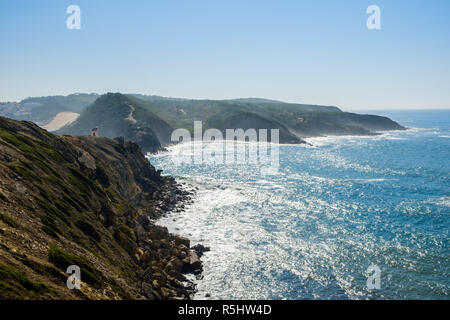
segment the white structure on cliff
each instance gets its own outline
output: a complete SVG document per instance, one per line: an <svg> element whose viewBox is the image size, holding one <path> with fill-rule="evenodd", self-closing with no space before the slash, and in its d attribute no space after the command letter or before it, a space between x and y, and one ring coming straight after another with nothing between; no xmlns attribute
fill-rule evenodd
<svg viewBox="0 0 450 320"><path fill-rule="evenodd" d="M98 128L96 127L92 129L91 136L96 137L98 137Z"/></svg>

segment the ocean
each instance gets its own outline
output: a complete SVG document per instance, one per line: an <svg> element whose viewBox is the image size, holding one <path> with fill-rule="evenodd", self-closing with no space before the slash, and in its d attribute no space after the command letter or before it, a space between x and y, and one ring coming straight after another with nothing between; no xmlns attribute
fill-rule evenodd
<svg viewBox="0 0 450 320"><path fill-rule="evenodd" d="M193 202L182 212L175 212L157 221L171 232L191 238L191 244L200 243L211 248L202 258L204 270L202 280L196 281L198 292L194 298L203 299L208 295L208 299L448 299L450 292L450 249L449 242L450 208L450 110L429 111L370 111L371 114L385 115L410 129L388 132L378 136L362 137L353 136L313 138L305 139L313 145L280 145L279 150L279 173L272 175L262 175L256 164L175 164L170 156L181 151L189 152L191 145L183 144L172 147L167 151L150 156L149 160L157 168L198 189Z"/></svg>

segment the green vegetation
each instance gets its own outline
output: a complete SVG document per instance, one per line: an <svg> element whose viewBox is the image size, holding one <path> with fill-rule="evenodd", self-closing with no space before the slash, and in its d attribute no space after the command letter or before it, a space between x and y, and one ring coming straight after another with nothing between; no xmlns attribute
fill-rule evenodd
<svg viewBox="0 0 450 320"><path fill-rule="evenodd" d="M60 163L64 161L64 157L49 144L43 141L20 134L0 129L0 138L11 146L15 147L18 151L22 153L28 160L32 161L40 166L45 171L49 173L54 173L54 171L49 167L47 163L49 158L54 162Z"/></svg>
<svg viewBox="0 0 450 320"><path fill-rule="evenodd" d="M138 143L144 152L149 152L157 151L160 147L171 143L172 128L185 128L192 133L195 120L203 120L203 130L215 127L224 133L226 129L248 128L263 129L280 129L280 143L300 143L304 142L298 137L307 136L338 135L346 134L371 135L376 131L405 129L393 121L384 117L343 112L338 107L287 103L278 101L254 98L248 99L222 100L199 100L179 99L140 95L127 95L109 93L100 97L82 113L75 123L60 130L58 134L87 135L93 127L99 125L100 135L112 138L121 137ZM122 153L120 145L114 147L118 153ZM130 114L137 123L130 121Z"/></svg>
<svg viewBox="0 0 450 320"><path fill-rule="evenodd" d="M161 147L161 143L165 143L169 142L172 131L172 127L151 111L142 106L142 101L123 95L110 93L100 97L80 115L76 122L56 132L59 134L78 135L89 135L93 127L99 126L99 135L111 138L122 137L126 140L132 140L138 143L144 152L157 150ZM119 144L114 147L116 151L123 154L124 150Z"/></svg>
<svg viewBox="0 0 450 320"><path fill-rule="evenodd" d="M35 200L39 205L46 213L48 215L63 222L64 224L69 225L71 225L70 224L67 218L67 217L71 215L58 209L57 207L53 206L46 201L39 197L35 197Z"/></svg>
<svg viewBox="0 0 450 320"><path fill-rule="evenodd" d="M52 206L49 202L41 198L36 196L35 200L40 207L45 211L45 215L41 217L41 221L43 225L42 230L54 238L58 238L58 234L63 234L59 226L62 226L70 230L71 226L68 218L71 214L67 211L64 211L56 206Z"/></svg>
<svg viewBox="0 0 450 320"><path fill-rule="evenodd" d="M57 239L59 238L58 233L60 233L59 229L56 228L58 227L53 226L53 228L50 226L46 224L44 224L41 228L45 233L54 238ZM57 229L57 231L54 230Z"/></svg>
<svg viewBox="0 0 450 320"><path fill-rule="evenodd" d="M81 271L81 280L91 285L96 288L101 288L104 282L103 281L104 279L101 273L85 259L74 254L69 253L58 247L52 244L49 250L49 261L53 263L57 267L65 272L68 266L72 265L76 265L80 267Z"/></svg>
<svg viewBox="0 0 450 320"><path fill-rule="evenodd" d="M325 112L342 112L337 107L300 104L293 104L270 100L262 99L209 100L171 99L162 97L139 95L132 95L137 99L145 101L143 106L147 109L152 111L166 121L173 127L179 128L183 127L191 131L193 130L193 122L196 120L203 120L204 130L211 128L215 128L222 129L220 121L225 121L229 118L244 113L250 113L271 120L276 120L286 125L286 121L296 115L304 114L308 112L320 113Z"/></svg>
<svg viewBox="0 0 450 320"><path fill-rule="evenodd" d="M61 200L55 199L54 202L55 208L59 210L59 212L63 213L66 216L71 216L71 210L70 206L63 201Z"/></svg>
<svg viewBox="0 0 450 320"><path fill-rule="evenodd" d="M171 181L158 178L156 171L143 156L137 145L118 139L114 141L102 138L60 137L50 134L30 122L20 122L0 117L0 147L2 151L0 201L2 208L0 215L0 224L12 232L5 231L1 234L6 244L0 247L0 299L49 299L53 298L70 299L86 298L90 299L119 297L124 299L141 298L151 288L138 285L149 265L141 264L139 257L141 253L134 228L140 223L139 212L131 203L141 206L152 205L147 200L135 197L135 190L140 189L150 193L155 192L165 185L171 186ZM67 290L64 285L67 278L66 270L71 264L81 267L81 280L91 288L82 292ZM95 160L95 169L84 158L80 158L81 151L89 153ZM162 273L168 262L158 256L158 267ZM49 248L44 254L46 262L42 260L42 248Z"/></svg>
<svg viewBox="0 0 450 320"><path fill-rule="evenodd" d="M41 178L34 174L30 169L26 168L26 167L23 162L19 163L15 163L7 165L8 167L18 175L31 182L42 182Z"/></svg>
<svg viewBox="0 0 450 320"><path fill-rule="evenodd" d="M114 147L114 149L118 152L122 154L126 154L126 152L122 145L118 144L115 144Z"/></svg>
<svg viewBox="0 0 450 320"><path fill-rule="evenodd" d="M48 191L45 189L44 188L42 184L35 184L35 186L39 191L40 195L46 200L50 202L52 201L52 198Z"/></svg>
<svg viewBox="0 0 450 320"><path fill-rule="evenodd" d="M76 198L67 196L68 195L64 195L62 199L62 201L64 201L69 204L73 207L78 211L80 212L84 209L87 209L83 202L77 200Z"/></svg>
<svg viewBox="0 0 450 320"><path fill-rule="evenodd" d="M91 190L92 183L93 182L77 169L74 168L70 166L67 167L71 173L69 177L72 186L76 187L79 190L86 194L89 194Z"/></svg>
<svg viewBox="0 0 450 320"><path fill-rule="evenodd" d="M27 277L25 273L11 266L7 266L0 264L0 299L20 299L25 297L30 298L38 298L45 294L54 294L54 290L44 283L32 281Z"/></svg>
<svg viewBox="0 0 450 320"><path fill-rule="evenodd" d="M110 286L113 291L117 294L123 299L127 300L131 300L131 296L127 293L124 290L117 282L114 278L111 277L106 280L106 281Z"/></svg>
<svg viewBox="0 0 450 320"><path fill-rule="evenodd" d="M76 221L75 224L82 232L97 242L101 240L101 236L100 235L94 226L88 222L82 219L80 219Z"/></svg>
<svg viewBox="0 0 450 320"><path fill-rule="evenodd" d="M136 247L136 240L135 240L133 231L127 226L123 223L117 220L114 226L114 235L113 233L114 238L118 244L128 252L128 253L133 255Z"/></svg>
<svg viewBox="0 0 450 320"><path fill-rule="evenodd" d="M41 221L43 225L42 228L42 230L51 236L55 238L59 237L57 235L57 234L61 234L61 232L57 225L56 221L52 216L47 214L41 217Z"/></svg>
<svg viewBox="0 0 450 320"><path fill-rule="evenodd" d="M34 146L30 138L26 138L25 136L9 132L3 129L0 129L0 138L1 138L6 142L11 145L15 147L19 150L25 153L27 153L34 154L35 150L34 151Z"/></svg>
<svg viewBox="0 0 450 320"><path fill-rule="evenodd" d="M1 213L0 214L0 220L2 221L11 227L16 228L18 226L17 222L15 222L12 218Z"/></svg>

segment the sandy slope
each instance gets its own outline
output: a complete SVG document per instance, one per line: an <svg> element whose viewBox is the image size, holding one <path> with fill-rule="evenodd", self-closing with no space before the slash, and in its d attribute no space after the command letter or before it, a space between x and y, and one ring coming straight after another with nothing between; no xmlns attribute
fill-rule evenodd
<svg viewBox="0 0 450 320"><path fill-rule="evenodd" d="M78 118L80 114L71 112L60 112L47 124L41 127L49 131L52 131L57 130L64 126L73 122Z"/></svg>

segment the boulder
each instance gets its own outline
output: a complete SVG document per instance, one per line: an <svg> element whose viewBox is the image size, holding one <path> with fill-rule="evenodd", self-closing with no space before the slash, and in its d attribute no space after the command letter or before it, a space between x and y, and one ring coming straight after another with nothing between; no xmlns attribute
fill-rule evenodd
<svg viewBox="0 0 450 320"><path fill-rule="evenodd" d="M166 283L166 278L163 274L159 273L154 273L153 276L153 283L154 285L156 280L156 284L160 287L163 287Z"/></svg>
<svg viewBox="0 0 450 320"><path fill-rule="evenodd" d="M141 257L141 262L146 264L150 262L152 259L152 255L150 251L148 250L146 250Z"/></svg>
<svg viewBox="0 0 450 320"><path fill-rule="evenodd" d="M165 300L169 299L173 295L170 290L164 287L162 287L161 290L160 289L162 299Z"/></svg>
<svg viewBox="0 0 450 320"><path fill-rule="evenodd" d="M170 276L171 279L175 279L181 282L183 282L187 280L185 276L180 272L178 272L174 270L168 270L167 273L169 277L168 276L168 280Z"/></svg>
<svg viewBox="0 0 450 320"><path fill-rule="evenodd" d="M202 256L204 252L206 252L210 251L210 248L208 247L206 247L201 244L198 244L192 247L192 249L196 252L199 257L201 257Z"/></svg>
<svg viewBox="0 0 450 320"><path fill-rule="evenodd" d="M189 250L189 265L192 271L193 270L202 270L202 267L201 262L198 256L194 250Z"/></svg>
<svg viewBox="0 0 450 320"><path fill-rule="evenodd" d="M178 236L176 237L175 238L175 242L177 246L183 245L187 247L185 248L189 248L190 246L190 240L187 238Z"/></svg>
<svg viewBox="0 0 450 320"><path fill-rule="evenodd" d="M183 264L177 257L173 257L168 263L166 267L166 269L170 270L174 270L178 272L181 272L183 268Z"/></svg>
<svg viewBox="0 0 450 320"><path fill-rule="evenodd" d="M79 156L78 160L80 164L84 165L83 166L92 170L95 170L96 168L96 162L94 158L87 152L83 150L79 150L81 151L81 156Z"/></svg>
<svg viewBox="0 0 450 320"><path fill-rule="evenodd" d="M180 251L179 256L180 259L182 260L186 258L187 256L186 251Z"/></svg>
<svg viewBox="0 0 450 320"><path fill-rule="evenodd" d="M148 231L147 235L149 239L154 240L159 240L164 239L168 237L168 232L167 228L158 226L152 226L152 228Z"/></svg>

